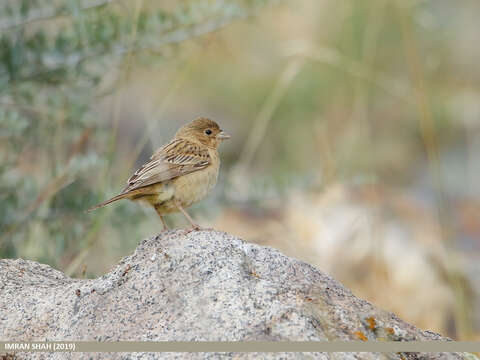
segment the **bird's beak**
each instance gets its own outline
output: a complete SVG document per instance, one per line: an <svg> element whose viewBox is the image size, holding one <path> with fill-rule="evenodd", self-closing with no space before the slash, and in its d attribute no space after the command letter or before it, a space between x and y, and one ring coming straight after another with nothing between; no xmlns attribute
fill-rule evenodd
<svg viewBox="0 0 480 360"><path fill-rule="evenodd" d="M223 130L219 132L216 136L217 139L219 140L223 140L230 139L231 136L227 134L224 133Z"/></svg>

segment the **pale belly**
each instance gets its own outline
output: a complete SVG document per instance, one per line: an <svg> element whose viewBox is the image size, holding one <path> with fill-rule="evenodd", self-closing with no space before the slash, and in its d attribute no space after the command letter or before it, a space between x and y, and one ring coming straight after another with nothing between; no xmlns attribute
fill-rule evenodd
<svg viewBox="0 0 480 360"><path fill-rule="evenodd" d="M181 202L183 207L188 207L204 198L213 188L217 182L218 170L212 166L203 170L182 176L174 180L175 192L174 198Z"/></svg>
<svg viewBox="0 0 480 360"><path fill-rule="evenodd" d="M134 200L140 200L148 203L152 205L157 205L157 209L164 213L170 213L179 211L175 203L179 201L182 207L186 208L203 199L213 188L216 184L218 175L218 167L209 166L208 168L182 176L161 184L155 185L152 190L155 194L144 196Z"/></svg>

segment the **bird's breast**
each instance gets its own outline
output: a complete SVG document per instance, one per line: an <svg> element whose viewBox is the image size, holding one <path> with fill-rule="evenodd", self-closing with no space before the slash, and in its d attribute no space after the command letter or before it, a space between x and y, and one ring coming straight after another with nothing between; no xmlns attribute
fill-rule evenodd
<svg viewBox="0 0 480 360"><path fill-rule="evenodd" d="M218 174L218 165L212 164L206 168L195 172L178 177L174 182L175 188L175 198L180 201L183 207L188 207L204 198L212 189L216 185Z"/></svg>

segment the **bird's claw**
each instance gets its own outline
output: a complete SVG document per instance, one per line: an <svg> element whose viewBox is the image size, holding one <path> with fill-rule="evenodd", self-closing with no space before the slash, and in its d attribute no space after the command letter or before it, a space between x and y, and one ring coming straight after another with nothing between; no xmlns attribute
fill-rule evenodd
<svg viewBox="0 0 480 360"><path fill-rule="evenodd" d="M207 227L203 227L196 224L192 224L192 227L188 229L182 229L183 234L186 235L194 231L213 231L214 229L215 228Z"/></svg>
<svg viewBox="0 0 480 360"><path fill-rule="evenodd" d="M198 225L194 224L191 229L185 229L184 231L185 235L186 235L194 231L198 231L205 230L205 229Z"/></svg>

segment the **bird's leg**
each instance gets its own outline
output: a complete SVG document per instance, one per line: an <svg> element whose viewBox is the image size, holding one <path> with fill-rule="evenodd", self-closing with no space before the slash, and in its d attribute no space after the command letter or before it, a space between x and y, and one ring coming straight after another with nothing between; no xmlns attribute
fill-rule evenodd
<svg viewBox="0 0 480 360"><path fill-rule="evenodd" d="M181 205L180 202L176 201L175 203L177 207L184 215L190 223L192 226L192 230L199 230L201 229L199 225L197 225L186 211Z"/></svg>
<svg viewBox="0 0 480 360"><path fill-rule="evenodd" d="M159 215L163 225L163 229L162 232L168 231L169 229L163 216L161 215Z"/></svg>
<svg viewBox="0 0 480 360"><path fill-rule="evenodd" d="M161 212L160 211L160 207L156 205L154 207L161 220L163 225L163 229L162 232L168 231L169 229Z"/></svg>

